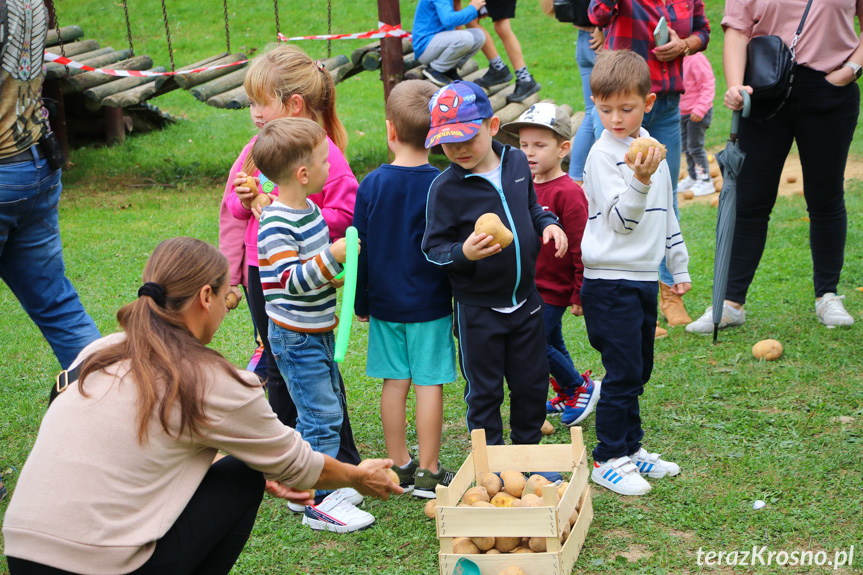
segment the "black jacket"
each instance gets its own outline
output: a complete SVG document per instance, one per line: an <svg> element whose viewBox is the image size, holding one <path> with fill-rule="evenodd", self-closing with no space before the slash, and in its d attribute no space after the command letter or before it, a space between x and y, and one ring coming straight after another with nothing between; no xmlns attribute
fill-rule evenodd
<svg viewBox="0 0 863 575"><path fill-rule="evenodd" d="M558 223L556 217L542 209L537 200L526 156L519 150L493 141L493 150L501 159L501 174L502 190L498 190L489 180L466 171L454 163L433 182L429 190L426 211L426 228L421 247L429 261L445 267L449 275L455 300L464 304L485 307L509 307L525 300L535 289L535 265L541 242L542 231L549 225ZM464 256L462 245L474 229L476 221L483 213L494 212L514 235L513 242L499 253L478 261L470 261Z"/></svg>

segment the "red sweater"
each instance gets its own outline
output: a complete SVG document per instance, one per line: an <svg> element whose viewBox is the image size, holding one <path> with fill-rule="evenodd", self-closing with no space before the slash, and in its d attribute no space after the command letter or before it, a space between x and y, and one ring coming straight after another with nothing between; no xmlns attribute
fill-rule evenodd
<svg viewBox="0 0 863 575"><path fill-rule="evenodd" d="M536 266L536 284L543 301L547 304L564 307L574 304L581 305L580 294L583 278L583 266L581 256L581 243L588 216L588 203L582 188L572 181L567 174L545 183L534 183L538 201L544 210L554 213L557 217L567 236L569 246L567 254L562 258L556 258L553 241L541 247Z"/></svg>

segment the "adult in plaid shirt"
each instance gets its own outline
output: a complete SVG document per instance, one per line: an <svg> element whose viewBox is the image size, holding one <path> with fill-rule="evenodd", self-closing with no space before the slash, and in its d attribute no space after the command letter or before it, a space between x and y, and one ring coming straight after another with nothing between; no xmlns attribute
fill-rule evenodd
<svg viewBox="0 0 863 575"><path fill-rule="evenodd" d="M681 146L679 101L683 89L683 60L685 56L705 49L709 40L710 31L703 0L590 0L589 15L592 22L605 29L606 38L604 47L609 50L628 49L637 53L647 60L651 76L651 92L658 94L652 110L645 114L642 125L652 136L667 147L667 161L671 172L675 214L679 215L677 201L677 176L680 170ZM670 325L682 325L691 321L679 296L672 294L669 288L675 283L663 260L660 266L662 299L659 307ZM653 33L661 17L665 17L668 24L669 41L660 47L656 45Z"/></svg>

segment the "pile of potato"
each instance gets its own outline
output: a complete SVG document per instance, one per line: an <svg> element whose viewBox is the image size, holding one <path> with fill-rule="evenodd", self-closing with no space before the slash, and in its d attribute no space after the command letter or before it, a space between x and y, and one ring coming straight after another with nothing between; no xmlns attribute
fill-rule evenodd
<svg viewBox="0 0 863 575"><path fill-rule="evenodd" d="M485 473L480 475L477 485L467 490L458 506L463 507L511 508L516 507L543 507L542 487L551 483L545 477L535 474L526 479L522 473L517 471L503 471L499 476L494 473ZM460 537L454 539L454 554L465 554L530 553L546 551L546 537ZM577 507L573 512L561 536L561 543L565 542L578 516ZM435 500L430 500L426 507L426 516L435 517ZM557 488L557 503L561 499L569 483L564 481Z"/></svg>

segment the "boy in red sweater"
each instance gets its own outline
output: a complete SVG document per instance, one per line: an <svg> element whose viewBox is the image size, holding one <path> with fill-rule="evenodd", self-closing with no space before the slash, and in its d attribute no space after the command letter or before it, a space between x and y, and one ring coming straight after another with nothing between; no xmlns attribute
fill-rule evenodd
<svg viewBox="0 0 863 575"><path fill-rule="evenodd" d="M583 265L581 259L581 241L588 217L588 203L583 191L560 167L561 161L570 150L572 133L569 115L552 103L537 103L529 108L514 122L504 125L502 129L519 137L521 149L527 156L539 204L556 215L568 238L568 253L562 258L554 257L555 248L549 244L541 247L536 266L536 285L545 304L544 317L549 367L551 375L550 382L557 395L547 402L547 415L560 415L563 425L572 426L584 420L592 411L599 397L600 382L590 380L590 370L581 375L575 367L565 344L562 333L562 317L569 306L573 315L582 316L580 293L583 276Z"/></svg>

